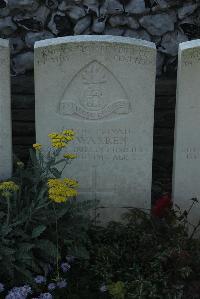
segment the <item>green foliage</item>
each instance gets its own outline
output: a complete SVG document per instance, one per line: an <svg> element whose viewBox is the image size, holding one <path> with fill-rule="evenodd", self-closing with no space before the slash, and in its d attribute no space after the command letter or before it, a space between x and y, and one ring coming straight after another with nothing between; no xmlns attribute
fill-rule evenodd
<svg viewBox="0 0 200 299"><path fill-rule="evenodd" d="M78 298L88 298L141 299L161 298L165 299L192 298L199 298L197 297L184 297L190 284L194 281L200 281L200 242L199 238L191 238L192 234L188 230L187 215L178 211L171 211L165 219L154 219L149 215L138 209L133 209L130 213L125 216L123 223L112 222L106 227L93 227L90 231L91 242L90 251L90 260L79 265L72 279L77 281L76 288L71 288L71 294L76 294L79 289ZM99 289L102 284L105 284L107 291L100 293Z"/></svg>
<svg viewBox="0 0 200 299"><path fill-rule="evenodd" d="M19 187L19 191L11 193L7 199L0 191L0 281L12 285L24 282L28 283L32 281L35 274L43 274L47 272L48 264L56 265L64 252L71 253L76 252L77 256L89 255L86 249L88 238L87 232L89 225L89 221L86 213L91 206L89 202L80 203L74 198L69 199L64 203L56 203L51 201L48 196L48 191L47 182L48 178L59 178L62 172L56 168L64 163L65 167L70 161L64 159L58 160L59 150L49 153L47 158L43 155L41 151L36 151L30 150L30 161L26 167L20 161L12 179Z"/></svg>

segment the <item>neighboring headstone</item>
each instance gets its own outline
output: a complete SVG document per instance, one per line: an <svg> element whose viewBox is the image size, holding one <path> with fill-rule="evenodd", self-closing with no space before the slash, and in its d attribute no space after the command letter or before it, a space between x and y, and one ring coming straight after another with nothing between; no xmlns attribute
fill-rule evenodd
<svg viewBox="0 0 200 299"><path fill-rule="evenodd" d="M10 177L12 172L12 157L11 122L11 105L10 82L10 60L9 41L2 39L0 39L0 66L1 64L0 71L0 180L5 179Z"/></svg>
<svg viewBox="0 0 200 299"><path fill-rule="evenodd" d="M73 129L77 134L76 141L68 148L72 153L76 153L78 157L67 170L66 175L78 179L80 185L79 197L85 199L91 199L100 201L99 206L109 208L103 213L110 215L110 210L113 219L118 218L118 214L121 214L121 208L135 207L150 208L151 200L152 157L153 141L154 106L155 73L156 65L156 51L154 43L128 38L105 36L78 36L52 39L35 43L35 77L36 99L36 130L37 142L48 145L48 132L66 129Z"/></svg>
<svg viewBox="0 0 200 299"><path fill-rule="evenodd" d="M179 51L178 77L177 86L176 122L175 135L174 162L173 185L173 194L174 202L182 208L188 210L192 202L189 200L192 198L196 198L200 199L200 40L193 40L195 41L185 42L179 45ZM190 220L195 224L200 218L200 207L196 206L191 212Z"/></svg>

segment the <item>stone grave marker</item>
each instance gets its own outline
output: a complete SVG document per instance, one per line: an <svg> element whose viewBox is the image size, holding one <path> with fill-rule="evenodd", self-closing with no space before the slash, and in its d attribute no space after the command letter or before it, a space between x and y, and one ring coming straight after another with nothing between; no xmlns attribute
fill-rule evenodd
<svg viewBox="0 0 200 299"><path fill-rule="evenodd" d="M195 41L185 42L179 45L178 72L177 88L176 117L175 135L174 158L173 185L173 194L174 202L182 208L188 210L191 203L190 198L196 198L200 199L200 40L193 40ZM196 206L191 212L190 220L195 224L200 218L200 207Z"/></svg>
<svg viewBox="0 0 200 299"><path fill-rule="evenodd" d="M105 218L111 215L113 219L117 219L123 208L135 207L150 208L151 195L152 160L153 138L155 73L156 63L156 51L154 43L128 38L105 36L78 36L59 38L37 42L35 46L35 77L36 99L36 136L37 142L48 145L48 132L66 129L73 129L76 133L76 139L68 149L72 153L77 154L77 158L66 171L66 175L78 179L80 185L79 192L79 198L97 200L104 209L102 213Z"/></svg>
<svg viewBox="0 0 200 299"><path fill-rule="evenodd" d="M10 177L12 172L12 157L11 122L11 105L10 82L10 60L9 41L2 39L0 39L0 66L1 64L0 71L0 180L5 179Z"/></svg>

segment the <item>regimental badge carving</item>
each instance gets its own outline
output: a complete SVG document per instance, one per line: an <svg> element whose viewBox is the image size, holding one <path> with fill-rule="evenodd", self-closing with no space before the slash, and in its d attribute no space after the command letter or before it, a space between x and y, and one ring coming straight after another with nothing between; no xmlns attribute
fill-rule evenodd
<svg viewBox="0 0 200 299"><path fill-rule="evenodd" d="M60 115L73 117L71 118L92 120L109 119L115 117L122 114L128 114L131 110L131 106L124 88L115 76L103 65L96 61L92 61L79 71L72 79L66 88L59 104L58 111Z"/></svg>

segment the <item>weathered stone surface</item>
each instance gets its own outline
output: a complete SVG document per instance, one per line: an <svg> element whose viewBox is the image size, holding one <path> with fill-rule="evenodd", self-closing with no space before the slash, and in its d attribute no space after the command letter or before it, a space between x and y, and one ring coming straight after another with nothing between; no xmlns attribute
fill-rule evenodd
<svg viewBox="0 0 200 299"><path fill-rule="evenodd" d="M17 27L10 16L0 19L0 30L1 34L5 35L9 35L16 31L17 29Z"/></svg>
<svg viewBox="0 0 200 299"><path fill-rule="evenodd" d="M174 25L175 21L174 20L174 16L169 15L165 13L163 13L161 14L149 15L145 16L140 19L140 23L150 34L155 35L162 35L169 31L173 31L174 29Z"/></svg>
<svg viewBox="0 0 200 299"><path fill-rule="evenodd" d="M174 202L182 208L188 210L191 204L190 198L200 198L200 185L199 181L200 173L200 134L199 130L200 124L200 116L199 118L200 110L200 79L199 75L200 71L200 40L196 40L180 44L179 53L178 78L177 87L176 121L175 141L174 160L173 194ZM194 209L192 209L189 215L189 221L194 224L199 223L200 208L198 204Z"/></svg>
<svg viewBox="0 0 200 299"><path fill-rule="evenodd" d="M96 33L102 33L105 29L106 18L95 18L93 21L92 27L92 31Z"/></svg>
<svg viewBox="0 0 200 299"><path fill-rule="evenodd" d="M125 6L125 12L130 13L136 14L140 14L146 12L147 12L146 6L145 5L145 1L143 0L131 0L127 2L129 3Z"/></svg>
<svg viewBox="0 0 200 299"><path fill-rule="evenodd" d="M25 40L26 44L29 48L33 48L35 42L41 40L50 39L48 38L53 38L54 36L51 32L47 31L42 31L40 32L28 32L25 37Z"/></svg>
<svg viewBox="0 0 200 299"><path fill-rule="evenodd" d="M159 50L172 56L176 56L178 52L178 48L179 44L180 43L188 41L188 37L182 32L179 30L175 30L177 31L167 33L163 36L161 44L161 48L159 48Z"/></svg>
<svg viewBox="0 0 200 299"><path fill-rule="evenodd" d="M78 154L77 158L64 174L78 179L80 185L79 198L100 201L99 206L113 208L137 206L143 208L149 208L151 200L151 183L153 139L155 70L156 66L156 50L154 44L144 41L121 37L101 36L80 36L78 37L69 37L37 42L35 46L35 77L36 99L36 129L37 141L48 146L48 132L71 128L77 133L76 140L68 147L69 151Z"/></svg>
<svg viewBox="0 0 200 299"><path fill-rule="evenodd" d="M100 8L100 14L101 16L110 15L117 13L122 13L124 10L123 5L117 0L105 0L105 1L101 7Z"/></svg>
<svg viewBox="0 0 200 299"><path fill-rule="evenodd" d="M51 31L53 34L58 35L62 34L64 31L66 34L70 34L72 30L71 27L71 23L69 19L65 14L66 13L61 12L57 12L52 14L50 22L48 23L48 27Z"/></svg>
<svg viewBox="0 0 200 299"><path fill-rule="evenodd" d="M0 62L1 66L0 71L0 128L1 126L0 135L0 179L10 178L12 169L12 142L11 137L12 139L11 126L11 107L10 84L10 63L9 44L7 40L0 39Z"/></svg>
<svg viewBox="0 0 200 299"><path fill-rule="evenodd" d="M17 37L13 38L8 39L10 40L10 44L11 54L16 54L18 53L25 48L25 44L23 40Z"/></svg>
<svg viewBox="0 0 200 299"><path fill-rule="evenodd" d="M178 9L178 16L180 20L181 18L181 20L190 15L197 9L197 4L185 4L184 6Z"/></svg>
<svg viewBox="0 0 200 299"><path fill-rule="evenodd" d="M74 29L74 33L75 35L79 35L83 33L90 25L92 21L91 18L91 17L92 16L88 15L78 21L75 26Z"/></svg>
<svg viewBox="0 0 200 299"><path fill-rule="evenodd" d="M144 30L140 30L136 31L138 30L127 29L123 35L127 37L131 37L144 40L149 41L151 41L151 36Z"/></svg>
<svg viewBox="0 0 200 299"><path fill-rule="evenodd" d="M105 35L120 36L122 36L124 34L125 30L126 29L120 28L114 28L107 26L105 30Z"/></svg>
<svg viewBox="0 0 200 299"><path fill-rule="evenodd" d="M26 30L33 31L38 31L43 30L44 26L49 15L50 11L46 6L40 6L35 12L26 14L22 13L17 15L13 18L16 24L20 27Z"/></svg>
<svg viewBox="0 0 200 299"><path fill-rule="evenodd" d="M38 8L39 4L37 0L9 0L8 3L8 5L11 10L14 9L19 9L24 10L24 9L28 11L36 10Z"/></svg>
<svg viewBox="0 0 200 299"><path fill-rule="evenodd" d="M23 53L22 53L15 56L12 61L12 69L15 75L19 74L23 74L27 71L29 71L33 69L34 61L33 52L31 51Z"/></svg>

